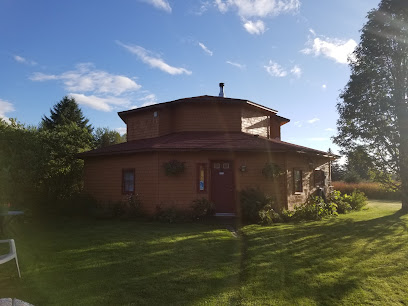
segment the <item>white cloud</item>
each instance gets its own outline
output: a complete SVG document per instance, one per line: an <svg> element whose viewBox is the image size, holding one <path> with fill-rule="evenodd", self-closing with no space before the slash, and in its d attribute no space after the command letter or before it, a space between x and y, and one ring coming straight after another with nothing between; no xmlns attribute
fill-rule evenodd
<svg viewBox="0 0 408 306"><path fill-rule="evenodd" d="M225 62L240 69L245 69L246 66L242 64L234 62L228 61Z"/></svg>
<svg viewBox="0 0 408 306"><path fill-rule="evenodd" d="M153 56L151 52L147 50L140 46L134 45L127 45L117 41L117 44L121 46L126 49L133 54L137 55L143 62L154 68L157 68L163 71L172 75L185 74L190 75L193 73L186 69L171 66L163 61L160 57Z"/></svg>
<svg viewBox="0 0 408 306"><path fill-rule="evenodd" d="M318 56L322 55L339 63L343 64L347 64L349 56L353 61L353 57L352 52L356 49L357 43L353 39L345 40L334 38L329 38L321 36L322 37L309 38L307 43L308 47L300 51L306 55L313 54L314 56ZM312 30L309 30L315 37L316 33Z"/></svg>
<svg viewBox="0 0 408 306"><path fill-rule="evenodd" d="M336 130L333 128L326 128L325 131L328 131L331 132Z"/></svg>
<svg viewBox="0 0 408 306"><path fill-rule="evenodd" d="M294 121L294 126L298 127L302 127L302 125L303 125L301 121L296 121L295 123Z"/></svg>
<svg viewBox="0 0 408 306"><path fill-rule="evenodd" d="M264 66L264 67L268 73L272 76L277 77L283 77L287 76L288 73L287 72L284 68L277 63L270 60L269 63L269 65Z"/></svg>
<svg viewBox="0 0 408 306"><path fill-rule="evenodd" d="M139 99L139 100L143 102L144 103L140 106L142 107L152 105L157 103L157 98L155 94L149 94L145 96Z"/></svg>
<svg viewBox="0 0 408 306"><path fill-rule="evenodd" d="M215 0L215 3L218 8L218 10L222 13L224 13L228 11L228 6L229 6L227 2L225 2L222 0Z"/></svg>
<svg viewBox="0 0 408 306"><path fill-rule="evenodd" d="M321 120L318 118L313 118L313 119L306 121L310 124L313 124Z"/></svg>
<svg viewBox="0 0 408 306"><path fill-rule="evenodd" d="M125 135L123 134L127 133L127 128L125 127L118 127L120 128L116 128L115 131L116 131L121 135Z"/></svg>
<svg viewBox="0 0 408 306"><path fill-rule="evenodd" d="M13 57L15 61L28 65L34 66L38 64L34 61L30 60L18 55L14 55Z"/></svg>
<svg viewBox="0 0 408 306"><path fill-rule="evenodd" d="M41 73L35 73L29 78L33 81L62 80L66 90L74 92L91 92L101 94L107 94L120 95L126 92L131 92L139 90L141 86L131 79L121 75L115 75L99 70L95 70L92 64L87 63L85 64L80 64L76 65L76 69L65 72L59 75L49 75Z"/></svg>
<svg viewBox="0 0 408 306"><path fill-rule="evenodd" d="M215 0L215 4L220 12L224 13L230 9L236 9L240 17L261 17L276 16L285 13L297 12L300 7L300 0Z"/></svg>
<svg viewBox="0 0 408 306"><path fill-rule="evenodd" d="M211 7L212 3L208 0L204 1L201 1L200 6L197 10L193 11L193 14L201 16L202 15Z"/></svg>
<svg viewBox="0 0 408 306"><path fill-rule="evenodd" d="M316 32L312 29L310 27L309 32L314 36L316 36Z"/></svg>
<svg viewBox="0 0 408 306"><path fill-rule="evenodd" d="M258 20L254 22L249 20L247 20L243 25L247 32L254 35L254 34L257 35L263 34L265 31L265 25L263 21L262 20Z"/></svg>
<svg viewBox="0 0 408 306"><path fill-rule="evenodd" d="M127 107L130 105L130 101L124 98L112 97L113 96L104 97L100 97L93 95L88 96L83 94L74 93L70 93L69 96L73 97L78 104L87 106L97 110L108 112L113 110L113 106L118 106Z"/></svg>
<svg viewBox="0 0 408 306"><path fill-rule="evenodd" d="M300 78L302 73L302 72L301 68L297 65L295 65L291 70L290 72L297 78Z"/></svg>
<svg viewBox="0 0 408 306"><path fill-rule="evenodd" d="M143 1L152 5L157 8L165 11L169 13L173 12L172 11L172 9L168 1L164 0L143 0Z"/></svg>
<svg viewBox="0 0 408 306"><path fill-rule="evenodd" d="M283 67L277 63L271 60L270 60L268 65L264 66L264 67L268 73L272 76L277 77L285 77L289 74L287 70ZM296 65L289 71L294 77L299 78L301 77L302 72L301 68L297 65Z"/></svg>
<svg viewBox="0 0 408 306"><path fill-rule="evenodd" d="M235 10L242 20L244 28L251 34L255 34L259 35L265 32L265 25L261 18L271 17L286 13L297 13L300 7L300 0L214 0L215 5L221 13L225 13L230 10ZM249 18L259 18L254 22L246 19Z"/></svg>
<svg viewBox="0 0 408 306"><path fill-rule="evenodd" d="M213 54L213 52L206 47L203 43L199 42L198 41L198 45L209 55L212 56Z"/></svg>
<svg viewBox="0 0 408 306"><path fill-rule="evenodd" d="M85 105L94 109L107 112L119 108L130 107L130 96L134 94L142 87L132 79L122 75L116 75L100 70L95 69L93 65L89 63L83 63L75 66L75 69L64 72L60 74L47 74L36 72L29 77L33 81L60 81L67 92L81 105Z"/></svg>
<svg viewBox="0 0 408 306"><path fill-rule="evenodd" d="M12 112L15 110L13 106L10 102L0 99L0 118L4 120L8 123L9 123L9 119L10 118L6 117L6 113Z"/></svg>

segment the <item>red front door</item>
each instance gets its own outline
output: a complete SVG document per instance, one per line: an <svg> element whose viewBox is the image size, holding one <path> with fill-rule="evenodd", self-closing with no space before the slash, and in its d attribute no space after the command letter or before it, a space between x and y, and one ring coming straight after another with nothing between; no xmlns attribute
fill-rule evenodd
<svg viewBox="0 0 408 306"><path fill-rule="evenodd" d="M235 213L234 192L234 183L232 161L212 161L211 164L211 200L215 205L215 209L216 213Z"/></svg>

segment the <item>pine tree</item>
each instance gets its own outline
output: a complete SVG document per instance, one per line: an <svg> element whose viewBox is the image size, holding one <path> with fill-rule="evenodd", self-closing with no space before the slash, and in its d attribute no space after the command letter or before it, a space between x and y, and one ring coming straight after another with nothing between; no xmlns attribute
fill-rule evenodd
<svg viewBox="0 0 408 306"><path fill-rule="evenodd" d="M91 134L93 129L89 123L88 125L89 120L85 118L81 110L76 102L74 98L66 96L50 110L50 117L44 116L42 120L41 126L45 129L49 130L54 129L58 126L74 123L80 128L86 128Z"/></svg>

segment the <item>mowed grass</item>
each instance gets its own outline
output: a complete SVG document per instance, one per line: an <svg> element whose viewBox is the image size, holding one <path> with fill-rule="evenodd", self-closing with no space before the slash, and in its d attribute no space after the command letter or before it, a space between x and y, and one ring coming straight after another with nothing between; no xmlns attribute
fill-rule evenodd
<svg viewBox="0 0 408 306"><path fill-rule="evenodd" d="M14 262L9 262L0 266L0 297L15 297L37 305L171 305L226 304L234 294L238 285L239 263L239 250L236 240L229 231L219 227L198 224L172 225L153 223L110 221L59 221L59 223L45 226L29 224L17 228L14 234L23 278L19 280Z"/></svg>
<svg viewBox="0 0 408 306"><path fill-rule="evenodd" d="M254 225L243 227L239 237L235 238L221 226L204 224L163 224L126 221L59 220L53 224L39 226L36 222L13 226L23 278L19 280L13 261L0 266L0 297L16 297L38 305L359 305L364 304L377 305L408 304L408 215L399 214L401 204L396 202L371 201L368 209L317 222L307 222L292 224L279 224L267 227Z"/></svg>
<svg viewBox="0 0 408 306"><path fill-rule="evenodd" d="M358 305L362 304L379 305L408 305L408 215L401 215L398 211L402 205L396 202L370 201L369 209L318 222L312 222L264 227L254 225L245 227L243 231L247 246L245 266L243 270L243 280L240 296L241 304L248 305Z"/></svg>

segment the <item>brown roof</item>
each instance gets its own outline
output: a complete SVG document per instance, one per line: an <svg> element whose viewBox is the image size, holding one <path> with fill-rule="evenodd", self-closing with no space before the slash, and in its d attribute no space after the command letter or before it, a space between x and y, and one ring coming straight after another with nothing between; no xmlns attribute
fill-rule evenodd
<svg viewBox="0 0 408 306"><path fill-rule="evenodd" d="M163 151L231 151L264 152L302 152L323 155L328 155L327 152L316 150L309 148L292 144L274 139L270 139L241 132L182 132L178 133L174 133L158 137L131 141L86 152L79 154L80 158L95 156L115 155L128 154L140 152Z"/></svg>
<svg viewBox="0 0 408 306"><path fill-rule="evenodd" d="M130 114L147 110L152 110L170 106L177 104L186 103L219 103L240 104L244 104L252 106L262 110L268 113L278 114L276 110L266 107L248 100L243 99L229 98L214 96L205 95L199 96L179 99L167 102L160 103L142 107L125 111L119 112L118 113L119 116L124 122L126 117ZM282 124L289 122L291 120L280 116L276 116L283 122Z"/></svg>

